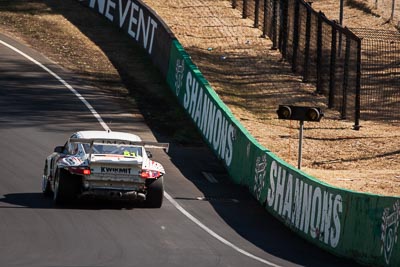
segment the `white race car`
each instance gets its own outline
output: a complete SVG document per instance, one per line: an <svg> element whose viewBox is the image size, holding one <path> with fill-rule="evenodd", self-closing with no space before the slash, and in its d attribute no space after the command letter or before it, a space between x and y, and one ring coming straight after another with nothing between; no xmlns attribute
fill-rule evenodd
<svg viewBox="0 0 400 267"><path fill-rule="evenodd" d="M63 204L74 201L83 196L95 196L140 201L144 202L148 207L157 208L161 207L163 200L163 177L165 170L160 163L150 160L152 154L145 148L161 148L168 151L169 143L144 142L136 135L128 133L107 131L81 131L73 134L67 141L65 145L56 147L53 153L46 158L42 183L42 191L47 197L52 195L56 204Z"/></svg>

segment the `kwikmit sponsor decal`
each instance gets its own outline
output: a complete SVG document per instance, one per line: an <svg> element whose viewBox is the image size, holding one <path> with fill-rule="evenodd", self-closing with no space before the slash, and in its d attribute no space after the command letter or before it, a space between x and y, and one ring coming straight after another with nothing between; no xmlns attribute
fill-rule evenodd
<svg viewBox="0 0 400 267"><path fill-rule="evenodd" d="M130 36L138 42L141 42L146 51L151 55L154 41L155 33L157 29L158 25L157 21L147 14L141 6L137 2L129 0L90 0L89 7L95 9L96 5L99 13L103 15L112 22L119 21L119 28L127 27L127 31Z"/></svg>
<svg viewBox="0 0 400 267"><path fill-rule="evenodd" d="M117 168L105 167L101 167L101 173L106 173L123 174L131 174L131 169L129 168Z"/></svg>
<svg viewBox="0 0 400 267"><path fill-rule="evenodd" d="M300 231L314 239L317 239L333 248L337 247L340 240L341 228L340 216L342 215L343 209L342 196L339 194L334 194L327 191L318 186L314 186L294 176L283 166L272 160L269 173L269 183L263 181L267 174L267 166L266 157L257 158L254 192L257 198L260 198L260 192L263 188L262 187L267 186L267 190L266 205L273 210L290 226Z"/></svg>

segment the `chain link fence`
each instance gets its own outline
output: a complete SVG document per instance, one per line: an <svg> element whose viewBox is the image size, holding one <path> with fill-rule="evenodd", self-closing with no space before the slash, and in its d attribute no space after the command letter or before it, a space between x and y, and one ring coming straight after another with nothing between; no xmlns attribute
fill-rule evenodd
<svg viewBox="0 0 400 267"><path fill-rule="evenodd" d="M328 107L340 111L342 119L355 119L355 128L359 128L359 119L400 121L400 33L393 31L386 31L363 28L355 28L350 30L325 17L323 13L314 11L310 4L300 0L232 0L232 6L242 11L243 18L251 18L254 22L254 27L260 28L263 32L263 36L267 36L273 41L272 49L279 49L285 59L291 63L293 72L302 75L304 82L310 82L316 85L316 93L323 94L328 97Z"/></svg>
<svg viewBox="0 0 400 267"><path fill-rule="evenodd" d="M254 20L254 26L262 30L264 36L268 36L272 41L272 49L279 49L283 57L292 64L292 70L302 76L304 82L310 82L316 84L316 93L326 95L328 99L328 107L340 111L341 119L355 119L355 128L359 128L360 110L361 48L361 40L347 28L343 28L335 22L327 19L323 13L314 11L310 4L300 0L232 0L232 6L242 11L243 18L249 18Z"/></svg>
<svg viewBox="0 0 400 267"><path fill-rule="evenodd" d="M351 30L356 33L362 40L362 76L361 107L362 105L361 115L363 119L377 120L376 119L397 121L400 120L400 34L395 31L378 31L371 29L361 28L356 28Z"/></svg>

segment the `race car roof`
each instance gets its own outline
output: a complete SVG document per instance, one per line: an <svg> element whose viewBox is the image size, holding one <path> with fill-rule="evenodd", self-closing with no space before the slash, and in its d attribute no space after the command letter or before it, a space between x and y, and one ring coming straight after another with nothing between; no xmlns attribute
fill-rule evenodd
<svg viewBox="0 0 400 267"><path fill-rule="evenodd" d="M102 142L107 141L118 143L126 143L127 140L130 145L138 145L142 146L146 148L154 148L165 149L167 153L169 149L169 143L160 143L156 142L148 141L143 142L137 135L132 134L123 132L101 131L80 131L76 133L76 137L71 137L70 140L72 142L91 143L92 146L94 142Z"/></svg>
<svg viewBox="0 0 400 267"><path fill-rule="evenodd" d="M104 139L102 140L115 139L124 140L132 142L138 142L143 141L137 135L129 133L123 132L103 131L80 131L76 134L78 138L87 139Z"/></svg>

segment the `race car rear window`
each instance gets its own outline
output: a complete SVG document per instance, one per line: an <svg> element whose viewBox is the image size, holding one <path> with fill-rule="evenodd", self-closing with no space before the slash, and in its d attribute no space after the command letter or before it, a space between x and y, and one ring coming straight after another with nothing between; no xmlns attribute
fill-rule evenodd
<svg viewBox="0 0 400 267"><path fill-rule="evenodd" d="M104 144L100 144L94 143L92 149L92 154L109 154L122 155L131 157L135 157L142 156L142 147L127 145ZM88 144L83 144L86 153L90 153L90 145Z"/></svg>

